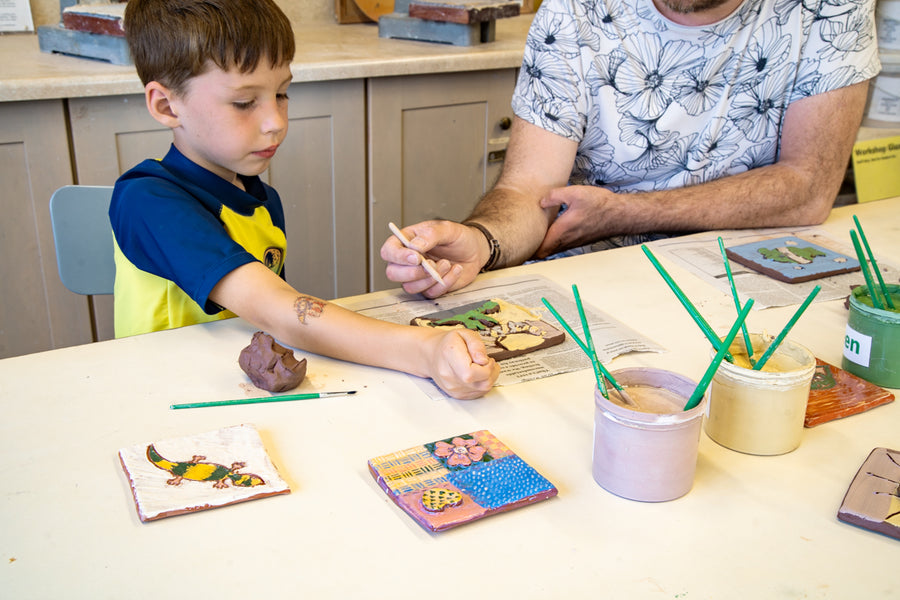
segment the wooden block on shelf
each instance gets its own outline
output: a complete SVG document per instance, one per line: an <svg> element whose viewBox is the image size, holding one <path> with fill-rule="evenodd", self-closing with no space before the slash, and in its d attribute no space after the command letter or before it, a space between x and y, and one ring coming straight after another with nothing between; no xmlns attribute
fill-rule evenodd
<svg viewBox="0 0 900 600"><path fill-rule="evenodd" d="M111 4L77 4L64 8L62 12L62 19L63 25L67 30L124 37L124 12L126 3L115 3Z"/></svg>
<svg viewBox="0 0 900 600"><path fill-rule="evenodd" d="M465 25L486 22L501 18L517 16L520 12L520 4L516 2L499 2L495 0L444 0L430 2L426 0L411 0L409 4L409 16L430 21L456 23Z"/></svg>
<svg viewBox="0 0 900 600"><path fill-rule="evenodd" d="M464 24L446 22L432 21L416 18L397 12L380 16L378 24L380 38L389 38L442 43L460 46L472 46L482 43L494 41L496 34L495 20L480 23Z"/></svg>
<svg viewBox="0 0 900 600"><path fill-rule="evenodd" d="M353 0L334 0L335 8L335 17L338 24L350 24L375 22L363 12Z"/></svg>
<svg viewBox="0 0 900 600"><path fill-rule="evenodd" d="M82 58L88 58L106 61L118 65L128 65L132 64L129 50L125 38L116 36L95 34L86 32L74 31L55 25L38 26L38 33L39 47L42 52L66 54Z"/></svg>

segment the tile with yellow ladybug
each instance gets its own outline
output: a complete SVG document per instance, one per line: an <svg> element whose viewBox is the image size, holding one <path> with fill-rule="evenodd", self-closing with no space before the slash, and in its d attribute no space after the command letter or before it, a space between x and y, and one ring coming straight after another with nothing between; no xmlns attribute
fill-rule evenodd
<svg viewBox="0 0 900 600"><path fill-rule="evenodd" d="M144 522L281 494L291 493L288 484L284 481L271 461L258 432L253 425L244 424L195 435L139 444L119 451L119 459L130 484L139 518Z"/></svg>

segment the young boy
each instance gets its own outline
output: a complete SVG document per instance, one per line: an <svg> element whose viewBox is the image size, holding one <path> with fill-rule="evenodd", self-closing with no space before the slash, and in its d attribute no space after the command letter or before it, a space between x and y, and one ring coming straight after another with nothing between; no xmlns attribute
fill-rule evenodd
<svg viewBox="0 0 900 600"><path fill-rule="evenodd" d="M328 356L429 377L450 395L465 399L480 397L490 389L500 372L476 333L467 331L441 332L431 329L393 324L365 317L293 289L282 277L285 243L283 208L278 194L257 176L267 168L286 134L290 63L295 52L291 23L272 0L128 0L124 25L132 57L144 87L149 114L173 131L173 145L162 160L146 160L123 175L116 183L109 213L116 241L115 324L117 337L225 318L237 315L293 347Z"/></svg>

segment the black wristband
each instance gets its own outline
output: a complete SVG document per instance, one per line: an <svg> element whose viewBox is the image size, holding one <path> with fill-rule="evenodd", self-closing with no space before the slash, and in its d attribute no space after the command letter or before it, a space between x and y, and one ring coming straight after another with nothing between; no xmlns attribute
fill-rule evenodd
<svg viewBox="0 0 900 600"><path fill-rule="evenodd" d="M481 272L489 271L496 267L501 255L500 245L498 240L490 233L488 229L479 223L474 221L467 221L462 223L464 225L476 228L484 235L489 245L490 251L489 257L487 261L481 269Z"/></svg>

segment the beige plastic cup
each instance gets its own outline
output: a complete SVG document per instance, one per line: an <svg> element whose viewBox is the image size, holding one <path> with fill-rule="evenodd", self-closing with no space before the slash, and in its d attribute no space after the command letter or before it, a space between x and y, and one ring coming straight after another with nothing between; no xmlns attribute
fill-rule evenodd
<svg viewBox="0 0 900 600"><path fill-rule="evenodd" d="M753 455L778 455L794 451L801 443L810 388L816 365L815 358L809 350L798 344L785 339L760 371L754 370L749 366L743 340L739 338L729 348L735 359L734 364L723 361L711 382L705 431L710 438L726 448ZM754 350L754 357L761 357L767 345L762 336L753 333L750 337Z"/></svg>
<svg viewBox="0 0 900 600"><path fill-rule="evenodd" d="M629 368L615 371L611 374L638 406L627 405L613 387L609 386L609 400L595 389L595 412L593 462L593 477L598 484L611 493L627 499L649 502L669 501L685 495L693 486L705 400L689 411L682 410L696 387L695 382L681 375L666 370L647 368Z"/></svg>

